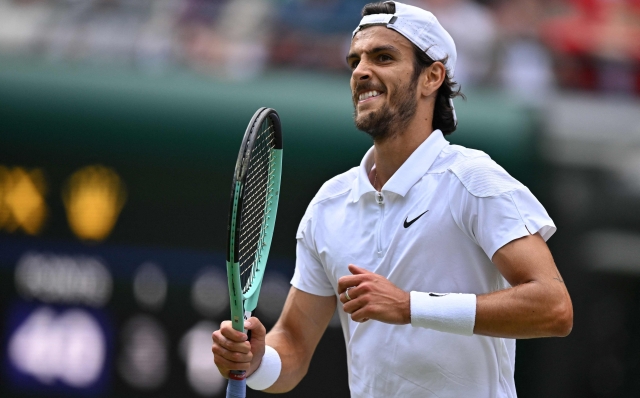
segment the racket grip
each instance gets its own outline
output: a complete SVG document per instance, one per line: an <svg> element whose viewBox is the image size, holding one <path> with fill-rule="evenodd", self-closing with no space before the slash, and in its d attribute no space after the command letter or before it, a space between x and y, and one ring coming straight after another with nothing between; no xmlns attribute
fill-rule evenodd
<svg viewBox="0 0 640 398"><path fill-rule="evenodd" d="M229 398L246 398L246 380L247 379L243 378L239 380L231 378L228 381L226 397Z"/></svg>

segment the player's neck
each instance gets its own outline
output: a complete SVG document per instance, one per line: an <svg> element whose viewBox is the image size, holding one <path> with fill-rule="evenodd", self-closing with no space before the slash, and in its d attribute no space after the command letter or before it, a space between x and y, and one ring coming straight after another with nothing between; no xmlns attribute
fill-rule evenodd
<svg viewBox="0 0 640 398"><path fill-rule="evenodd" d="M396 134L382 141L375 141L374 144L375 149L374 156L376 168L374 173L371 173L370 178L376 189L380 189L402 165L409 157L431 134L433 130L431 120L427 120L415 117L405 131Z"/></svg>

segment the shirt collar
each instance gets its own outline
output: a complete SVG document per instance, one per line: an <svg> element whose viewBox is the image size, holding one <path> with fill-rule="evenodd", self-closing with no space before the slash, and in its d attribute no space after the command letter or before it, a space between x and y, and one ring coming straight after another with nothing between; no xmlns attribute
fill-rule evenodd
<svg viewBox="0 0 640 398"><path fill-rule="evenodd" d="M387 182L382 189L383 192L393 192L404 197L412 186L420 180L429 169L443 148L449 144L440 130L435 130L429 136L409 157ZM368 178L369 173L374 165L374 147L371 147L364 156L358 169L358 175L353 184L351 200L356 203L362 195L368 192L374 192L375 190Z"/></svg>

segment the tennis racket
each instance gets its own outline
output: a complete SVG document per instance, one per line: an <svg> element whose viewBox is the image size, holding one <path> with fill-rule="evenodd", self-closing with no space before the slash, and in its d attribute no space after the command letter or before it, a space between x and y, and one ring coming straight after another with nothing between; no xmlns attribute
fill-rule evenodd
<svg viewBox="0 0 640 398"><path fill-rule="evenodd" d="M228 231L227 260L227 270L230 298L232 324L234 329L244 333L244 320L248 319L256 307L273 234L280 188L282 161L282 147L281 124L276 110L262 107L254 114L244 135L237 160L233 177ZM245 371L231 371L227 391L227 398L246 397Z"/></svg>

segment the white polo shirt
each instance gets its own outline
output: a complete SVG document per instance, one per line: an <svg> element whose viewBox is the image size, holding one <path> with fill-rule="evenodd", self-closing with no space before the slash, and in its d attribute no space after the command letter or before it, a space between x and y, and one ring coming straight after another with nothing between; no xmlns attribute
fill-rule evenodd
<svg viewBox="0 0 640 398"><path fill-rule="evenodd" d="M326 182L311 202L297 232L297 260L292 285L305 292L323 296L337 295L338 278L350 274L347 267L352 263L384 276L404 291L470 293L481 294L507 288L508 284L491 261L495 252L510 241L537 232L546 240L556 231L555 226L543 207L526 187L512 177L483 152L449 144L437 129L414 152L378 193L367 178L374 162L373 148L368 151L360 165ZM347 351L351 397L452 397L517 397L514 382L515 340L474 335L463 336L407 325L391 325L376 321L354 323L346 312L339 310Z"/></svg>

